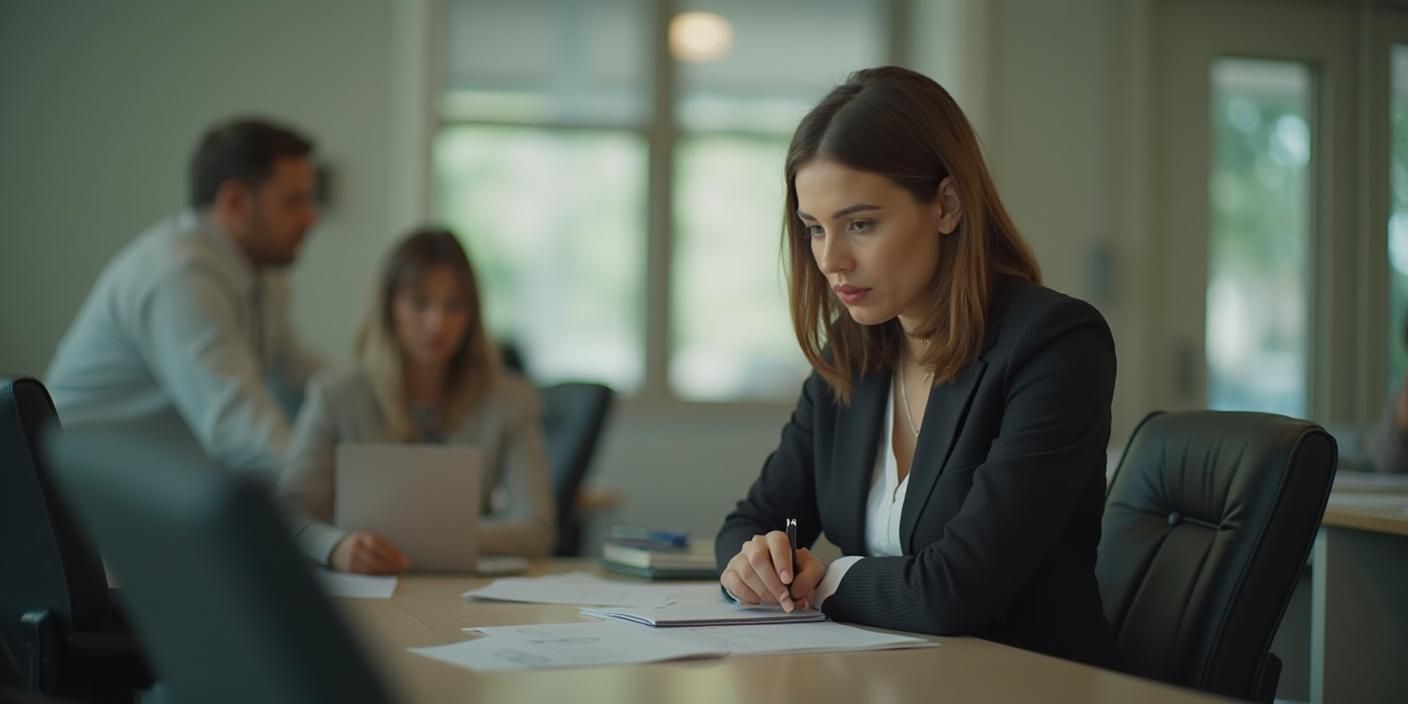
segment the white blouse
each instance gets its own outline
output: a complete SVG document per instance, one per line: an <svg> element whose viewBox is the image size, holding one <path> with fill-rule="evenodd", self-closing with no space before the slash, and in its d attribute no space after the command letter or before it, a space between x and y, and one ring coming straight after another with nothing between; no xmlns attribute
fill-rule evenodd
<svg viewBox="0 0 1408 704"><path fill-rule="evenodd" d="M902 481L898 479L897 461L891 444L894 426L894 394L892 386L882 435L878 444L877 454L866 511L866 534L865 538L866 554L873 557L901 555L900 520L908 483L908 473Z"/></svg>
<svg viewBox="0 0 1408 704"><path fill-rule="evenodd" d="M900 534L901 515L907 490L909 475L899 481L897 461L891 441L894 428L894 387L892 383L886 405L885 423L879 440L865 516L865 550L868 557L898 556L903 555ZM830 564L814 595L815 607L820 608L825 599L835 592L847 571L864 556L848 556L837 559Z"/></svg>

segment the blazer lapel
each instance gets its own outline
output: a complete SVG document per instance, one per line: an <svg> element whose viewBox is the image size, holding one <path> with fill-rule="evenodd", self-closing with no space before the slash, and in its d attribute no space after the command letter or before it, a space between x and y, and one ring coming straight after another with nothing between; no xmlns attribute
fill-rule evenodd
<svg viewBox="0 0 1408 704"><path fill-rule="evenodd" d="M836 495L840 504L838 513L839 523L849 534L853 544L847 546L838 540L838 545L848 554L864 555L865 545L865 511L876 458L878 443L882 431L890 377L889 370L878 370L861 377L854 388L850 405L838 407L836 424L837 438L833 470L840 483L840 490Z"/></svg>
<svg viewBox="0 0 1408 704"><path fill-rule="evenodd" d="M935 485L946 464L969 407L972 396L986 368L986 363L980 358L973 361L958 378L951 382L932 386L908 479L909 484L901 514L901 535L906 554L915 552L912 542L918 517L922 512Z"/></svg>

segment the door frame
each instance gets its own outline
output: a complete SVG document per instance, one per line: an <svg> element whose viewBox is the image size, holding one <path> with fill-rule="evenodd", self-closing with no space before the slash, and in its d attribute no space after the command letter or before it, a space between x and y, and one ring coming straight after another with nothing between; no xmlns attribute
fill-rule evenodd
<svg viewBox="0 0 1408 704"><path fill-rule="evenodd" d="M1206 313L1210 203L1207 186L1210 169L1210 61L1217 57L1238 57L1307 63L1312 71L1312 139L1310 277L1306 393L1306 415L1322 422L1361 420L1365 366L1357 333L1367 322L1362 266L1367 255L1360 253L1361 236L1332 236L1360 232L1359 180L1356 135L1362 109L1357 100L1339 97L1361 95L1355 38L1362 22L1359 8L1341 3L1244 0L1162 0L1153 7L1150 205L1154 266L1150 267L1150 313L1163 324L1153 326L1159 342L1153 348L1155 405L1169 408L1202 408L1207 406Z"/></svg>

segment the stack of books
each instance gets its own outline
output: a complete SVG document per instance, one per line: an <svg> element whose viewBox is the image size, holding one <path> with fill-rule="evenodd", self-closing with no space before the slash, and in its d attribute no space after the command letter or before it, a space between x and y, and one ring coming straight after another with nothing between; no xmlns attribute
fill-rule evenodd
<svg viewBox="0 0 1408 704"><path fill-rule="evenodd" d="M705 543L691 543L688 536L683 533L616 526L611 529L604 543L602 556L603 566L609 571L654 579L715 579L717 575L712 545Z"/></svg>

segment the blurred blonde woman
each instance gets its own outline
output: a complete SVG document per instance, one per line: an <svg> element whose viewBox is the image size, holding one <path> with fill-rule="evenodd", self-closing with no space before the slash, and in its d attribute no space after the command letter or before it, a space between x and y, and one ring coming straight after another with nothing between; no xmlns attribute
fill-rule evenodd
<svg viewBox="0 0 1408 704"><path fill-rule="evenodd" d="M310 381L279 492L295 516L295 533L310 558L340 571L377 574L399 573L411 566L397 547L375 533L332 526L335 446L342 442L442 443L477 447L484 458L479 544L481 553L544 556L551 553L555 528L547 458L541 434L537 393L525 380L502 371L484 326L475 274L457 237L445 229L422 229L409 234L391 251L364 319L357 346L357 363L350 369L322 373Z"/></svg>

